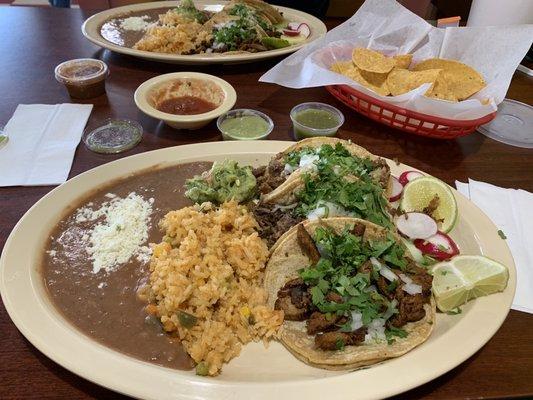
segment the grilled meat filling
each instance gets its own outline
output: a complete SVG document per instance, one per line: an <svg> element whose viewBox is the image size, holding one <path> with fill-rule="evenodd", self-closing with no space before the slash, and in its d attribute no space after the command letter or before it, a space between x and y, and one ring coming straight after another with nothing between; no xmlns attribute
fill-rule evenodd
<svg viewBox="0 0 533 400"><path fill-rule="evenodd" d="M278 291L278 297L275 303L274 308L278 310L284 310L284 319L294 321L302 321L308 318L313 309L311 298L306 286L301 278L297 278L289 281Z"/></svg>
<svg viewBox="0 0 533 400"><path fill-rule="evenodd" d="M312 264L316 264L321 258L320 254L312 237L307 231L304 226L300 224L297 228L297 240L300 247L304 254L308 256Z"/></svg>
<svg viewBox="0 0 533 400"><path fill-rule="evenodd" d="M254 208L253 211L254 217L258 223L259 227L258 231L261 238L267 241L268 246L270 247L289 229L303 220L303 217L296 217L291 214L291 210L284 211L272 205L261 204Z"/></svg>
<svg viewBox="0 0 533 400"><path fill-rule="evenodd" d="M330 315L318 312L313 312L307 321L307 334L312 335L322 332L326 332L338 330L339 326L347 322L347 318L342 316Z"/></svg>
<svg viewBox="0 0 533 400"><path fill-rule="evenodd" d="M315 346L322 350L341 350L343 347L351 345L358 345L364 342L366 333L367 333L367 328L363 327L355 331L347 333L343 332L327 332L315 335Z"/></svg>
<svg viewBox="0 0 533 400"><path fill-rule="evenodd" d="M268 193L272 191L285 182L287 176L284 172L285 168L285 164L278 159L274 158L270 162L267 166L263 166L253 169L253 173L256 178L258 187L261 193L264 194Z"/></svg>

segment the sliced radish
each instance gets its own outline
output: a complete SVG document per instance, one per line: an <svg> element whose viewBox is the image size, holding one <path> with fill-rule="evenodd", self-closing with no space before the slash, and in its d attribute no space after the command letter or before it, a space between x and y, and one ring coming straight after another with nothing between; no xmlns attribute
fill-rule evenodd
<svg viewBox="0 0 533 400"><path fill-rule="evenodd" d="M310 36L311 32L309 25L308 25L305 23L301 23L298 27L297 29L300 33L302 35L306 38Z"/></svg>
<svg viewBox="0 0 533 400"><path fill-rule="evenodd" d="M398 179L392 176L391 177L392 181L392 185L391 196L389 197L389 201L392 202L399 200L403 191L403 186L399 181Z"/></svg>
<svg viewBox="0 0 533 400"><path fill-rule="evenodd" d="M287 24L287 29L295 31L298 31L298 27L299 27L301 23L297 22L291 22Z"/></svg>
<svg viewBox="0 0 533 400"><path fill-rule="evenodd" d="M409 212L396 217L395 222L397 229L406 236L411 239L426 239L436 234L439 229L435 220L424 213L414 212Z"/></svg>
<svg viewBox="0 0 533 400"><path fill-rule="evenodd" d="M399 177L399 182L404 186L409 182L417 178L424 176L425 175L420 172L416 171L404 171Z"/></svg>
<svg viewBox="0 0 533 400"><path fill-rule="evenodd" d="M283 30L283 34L287 36L296 36L300 35L300 32L298 30L284 29Z"/></svg>
<svg viewBox="0 0 533 400"><path fill-rule="evenodd" d="M455 243L449 236L442 232L438 231L436 234L424 240L422 239L418 239L414 241L415 246L423 253L435 258L439 260L446 260L451 258L459 254L459 248Z"/></svg>

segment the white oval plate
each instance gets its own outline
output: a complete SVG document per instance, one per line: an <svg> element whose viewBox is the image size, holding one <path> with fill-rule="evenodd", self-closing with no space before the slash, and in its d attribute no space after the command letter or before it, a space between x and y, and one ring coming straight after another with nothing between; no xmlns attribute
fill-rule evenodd
<svg viewBox="0 0 533 400"><path fill-rule="evenodd" d="M115 179L157 165L172 165L190 161L234 159L242 163L267 163L271 156L289 146L293 142L273 141L239 141L235 142L219 142L181 146L153 151L117 160L83 173L53 190L33 206L16 225L6 243L0 261L0 290L4 304L12 320L25 337L42 352L57 363L84 378L113 390L139 398L154 399L285 399L304 398L309 400L329 398L348 399L381 398L400 393L425 383L451 370L476 352L494 335L507 316L515 291L516 273L512 257L505 241L498 236L496 227L475 205L454 190L460 212L458 222L451 234L465 254L484 254L507 265L510 273L509 284L504 292L477 299L464 306L462 314L454 316L439 313L434 332L427 341L404 356L355 372L326 371L308 366L295 358L278 343L272 343L268 349L257 343L245 346L241 354L224 367L221 375L215 378L198 377L191 371L172 370L135 359L108 348L82 334L65 320L48 299L38 267L46 238L67 208L85 194ZM394 175L413 168L388 161Z"/></svg>
<svg viewBox="0 0 533 400"><path fill-rule="evenodd" d="M100 32L101 25L113 17L133 11L177 6L180 1L160 1L154 2L137 4L114 8L96 14L87 19L81 27L83 35L90 41L99 46L115 52L155 61L178 64L209 64L253 62L292 53L309 43L324 36L327 31L325 24L317 18L301 11L279 6L275 6L284 16L287 20L305 23L309 25L311 32L310 36L303 42L284 48L255 53L229 54L209 54L183 55L160 53L138 50L114 44L103 38ZM201 9L222 7L229 2L218 0L194 0L195 5Z"/></svg>

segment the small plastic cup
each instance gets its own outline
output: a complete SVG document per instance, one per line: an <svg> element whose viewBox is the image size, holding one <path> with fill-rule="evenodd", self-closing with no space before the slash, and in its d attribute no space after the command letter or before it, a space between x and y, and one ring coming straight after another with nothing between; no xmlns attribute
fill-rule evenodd
<svg viewBox="0 0 533 400"><path fill-rule="evenodd" d="M293 130L295 138L299 140L306 138L320 136L335 136L338 130L343 124L345 120L343 114L336 108L328 104L316 102L306 102L308 103L303 103L296 106L291 110L290 115L293 125ZM335 126L328 128L318 128L307 126L296 120L296 114L309 109L322 110L329 112L333 117L337 119L337 123Z"/></svg>
<svg viewBox="0 0 533 400"><path fill-rule="evenodd" d="M259 111L251 109L236 109L228 112L220 116L217 120L217 126L219 130L222 134L224 140L259 140L264 139L273 131L274 124L271 118L267 115ZM233 134L229 132L224 131L222 127L223 122L229 119L236 118L244 117L245 116L254 116L258 117L262 119L266 122L267 126L266 131L257 133L251 132L250 135L239 135Z"/></svg>
<svg viewBox="0 0 533 400"><path fill-rule="evenodd" d="M75 59L63 62L55 68L55 77L57 81L64 84L69 94L72 98L83 99L93 98L101 95L105 93L105 81L109 73L107 65L102 61L95 59L86 58L84 59Z"/></svg>

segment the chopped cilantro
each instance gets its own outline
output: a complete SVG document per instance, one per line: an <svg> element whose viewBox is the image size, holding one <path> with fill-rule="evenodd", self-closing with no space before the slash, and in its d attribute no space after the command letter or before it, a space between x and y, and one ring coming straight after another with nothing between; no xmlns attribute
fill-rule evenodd
<svg viewBox="0 0 533 400"><path fill-rule="evenodd" d="M460 307L456 307L455 309L450 310L446 312L449 315L457 315L462 313L462 309Z"/></svg>
<svg viewBox="0 0 533 400"><path fill-rule="evenodd" d="M498 230L497 232L501 239L505 240L506 238L507 240L507 237L503 231L502 230Z"/></svg>
<svg viewBox="0 0 533 400"><path fill-rule="evenodd" d="M387 292L391 293L392 292L396 289L398 285L398 281L396 280L394 280L389 283L387 287Z"/></svg>
<svg viewBox="0 0 533 400"><path fill-rule="evenodd" d="M447 275L449 271L445 270L444 270L439 273L443 276Z"/></svg>
<svg viewBox="0 0 533 400"><path fill-rule="evenodd" d="M339 350L343 350L345 346L344 340L340 339L338 339L335 344L336 349Z"/></svg>
<svg viewBox="0 0 533 400"><path fill-rule="evenodd" d="M326 250L327 258L323 257L315 264L299 271L300 276L310 288L311 300L321 313L335 313L340 316L347 316L349 321L340 327L342 331L350 331L350 324L353 312L360 313L363 325L367 325L376 318L382 317L386 310L392 308L389 300L375 290L368 290L371 284L370 275L366 269L363 273L361 268L379 248L382 260L389 259L400 260L403 249L400 245L394 242L392 237L387 237L380 241L367 242L361 236L356 236L349 231L352 227L348 225L343 232L339 234L327 227L317 227L314 236L314 240L321 248ZM344 301L340 303L327 300L327 295L330 291L342 296ZM394 307L387 312L389 316L394 314ZM400 268L393 263L388 262L392 268ZM389 256L394 253L394 257Z"/></svg>
<svg viewBox="0 0 533 400"><path fill-rule="evenodd" d="M404 330L400 328L393 327L391 326L390 328L385 331L385 334L387 339L387 343L390 344L394 343L395 340L394 337L404 338L408 336L408 333Z"/></svg>

